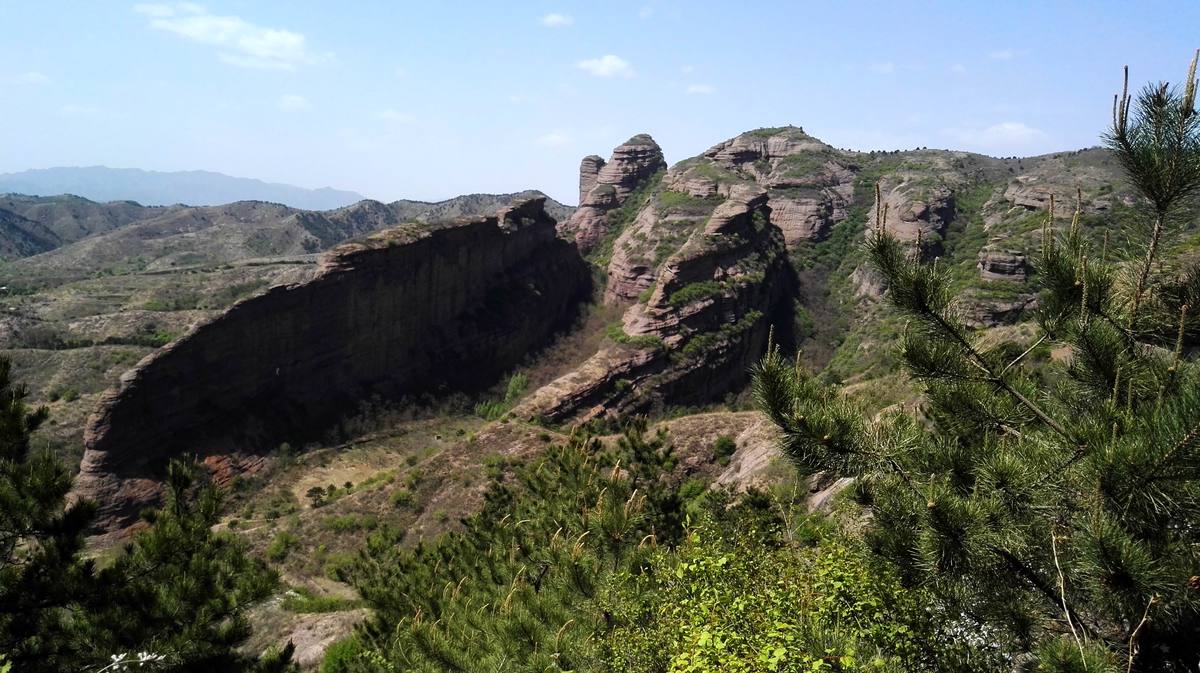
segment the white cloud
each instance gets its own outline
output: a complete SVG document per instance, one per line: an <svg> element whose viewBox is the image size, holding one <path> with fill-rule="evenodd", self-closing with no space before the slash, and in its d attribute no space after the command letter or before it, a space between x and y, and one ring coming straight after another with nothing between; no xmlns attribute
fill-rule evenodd
<svg viewBox="0 0 1200 673"><path fill-rule="evenodd" d="M309 64L322 60L308 50L306 37L302 34L284 29L258 26L236 16L224 16L212 14L204 6L188 2L178 2L170 4L140 4L134 6L134 10L150 19L150 26L154 29L170 33L190 41L218 48L218 56L223 62L240 67L267 69L291 70L300 65Z"/></svg>
<svg viewBox="0 0 1200 673"><path fill-rule="evenodd" d="M401 79L407 77L408 73L407 69L401 66L396 66L394 69L394 76Z"/></svg>
<svg viewBox="0 0 1200 673"><path fill-rule="evenodd" d="M595 76L609 78L618 76L626 78L634 77L634 71L630 63L615 55L609 54L597 58L580 61L577 66Z"/></svg>
<svg viewBox="0 0 1200 673"><path fill-rule="evenodd" d="M967 72L967 68L963 64L957 63L950 66L949 69L952 73L959 74L964 74Z"/></svg>
<svg viewBox="0 0 1200 673"><path fill-rule="evenodd" d="M707 84L692 84L687 87L686 92L693 95L707 95L715 93L716 89L714 86Z"/></svg>
<svg viewBox="0 0 1200 673"><path fill-rule="evenodd" d="M994 50L988 54L989 58L996 60L1011 60L1015 57L1015 53L1012 50L1006 49Z"/></svg>
<svg viewBox="0 0 1200 673"><path fill-rule="evenodd" d="M536 144L548 147L563 147L571 143L571 139L569 135L560 130L556 130L543 135L536 139Z"/></svg>
<svg viewBox="0 0 1200 673"><path fill-rule="evenodd" d="M378 118L386 122L399 124L410 123L416 120L412 114L402 112L391 108L380 111L377 115Z"/></svg>
<svg viewBox="0 0 1200 673"><path fill-rule="evenodd" d="M283 94L278 100L278 106L281 110L288 111L296 111L310 108L311 104L308 99L303 96L296 94Z"/></svg>
<svg viewBox="0 0 1200 673"><path fill-rule="evenodd" d="M695 70L695 66L691 65L682 65L680 71L684 74L692 74Z"/></svg>
<svg viewBox="0 0 1200 673"><path fill-rule="evenodd" d="M1003 155L1040 150L1048 138L1045 132L1019 121L1007 121L980 128L962 128L946 129L946 134L969 149Z"/></svg>
<svg viewBox="0 0 1200 673"><path fill-rule="evenodd" d="M12 78L12 81L18 84L33 85L41 85L48 84L52 81L48 76L43 73L35 71L29 71L20 74Z"/></svg>
<svg viewBox="0 0 1200 673"><path fill-rule="evenodd" d="M874 63L869 66L872 71L881 74L890 74L895 72L896 66L894 63L889 61L890 62Z"/></svg>
<svg viewBox="0 0 1200 673"><path fill-rule="evenodd" d="M647 19L651 17L654 13L654 8L650 6L644 6L638 10L638 15L640 19Z"/></svg>
<svg viewBox="0 0 1200 673"><path fill-rule="evenodd" d="M544 26L552 28L564 27L572 25L574 23L574 19L570 16L556 13L551 13L544 16L540 19L540 23Z"/></svg>

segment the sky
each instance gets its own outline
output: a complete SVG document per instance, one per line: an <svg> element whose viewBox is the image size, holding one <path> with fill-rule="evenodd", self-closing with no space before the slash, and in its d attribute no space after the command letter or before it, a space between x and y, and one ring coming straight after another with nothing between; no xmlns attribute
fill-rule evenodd
<svg viewBox="0 0 1200 673"><path fill-rule="evenodd" d="M1028 155L1093 146L1110 119L1112 99L1127 63L1133 83L1181 79L1200 40L1200 2L908 2L683 2L648 0L629 2L464 2L210 0L204 3L0 0L0 22L8 27L0 44L0 173L56 166L101 165L159 170L202 169L302 186L350 189L376 199L441 199L464 193L540 189L568 205L577 202L578 163L585 154L609 155L613 147L636 133L651 133L672 164L749 129L793 124L838 148L861 149L957 148L999 156Z"/></svg>

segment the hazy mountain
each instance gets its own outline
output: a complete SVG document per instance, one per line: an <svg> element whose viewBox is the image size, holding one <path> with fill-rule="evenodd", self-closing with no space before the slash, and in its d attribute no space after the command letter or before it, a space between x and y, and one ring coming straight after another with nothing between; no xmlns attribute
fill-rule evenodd
<svg viewBox="0 0 1200 673"><path fill-rule="evenodd" d="M357 193L329 188L309 189L278 183L269 183L254 179L234 177L210 171L163 172L95 166L91 167L62 167L28 170L16 173L0 174L0 192L47 196L51 195L72 194L96 201L133 201L145 205L187 204L197 206L226 204L237 201L253 200L280 203L296 208L315 210L327 210L352 204L365 198Z"/></svg>
<svg viewBox="0 0 1200 673"><path fill-rule="evenodd" d="M28 272L45 271L87 274L101 270L152 271L200 265L222 264L244 259L302 255L323 251L345 240L405 222L431 222L493 213L514 201L544 195L533 190L511 194L470 194L432 203L403 200L388 204L365 199L345 207L321 211L301 209L264 201L240 201L214 206L143 206L127 201L98 203L72 195L45 197L0 194L0 260L37 256L20 263ZM574 209L546 197L546 210L559 220L569 218Z"/></svg>

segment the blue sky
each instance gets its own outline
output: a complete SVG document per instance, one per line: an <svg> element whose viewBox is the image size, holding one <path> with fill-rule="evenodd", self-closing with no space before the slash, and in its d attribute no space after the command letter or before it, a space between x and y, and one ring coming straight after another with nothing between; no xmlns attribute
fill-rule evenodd
<svg viewBox="0 0 1200 673"><path fill-rule="evenodd" d="M657 138L672 164L752 127L796 124L835 146L859 149L944 147L1002 155L1027 155L1094 145L1105 125L1123 64L1130 64L1133 82L1180 79L1200 38L1200 2L1085 2L872 3L730 2L350 2L211 0L206 3L0 0L0 22L7 26L0 50L0 172L64 165L103 165L161 170L205 169L310 187L334 186L381 199L440 199L461 193L539 188L570 204L577 199L577 163L585 154L609 155L612 147L638 131Z"/></svg>

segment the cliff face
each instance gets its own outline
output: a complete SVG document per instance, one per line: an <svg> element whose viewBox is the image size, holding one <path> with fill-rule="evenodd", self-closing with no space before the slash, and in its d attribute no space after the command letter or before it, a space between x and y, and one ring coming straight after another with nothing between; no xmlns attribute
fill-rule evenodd
<svg viewBox="0 0 1200 673"><path fill-rule="evenodd" d="M589 291L589 271L571 245L555 237L555 221L545 213L539 198L503 210L498 216L463 221L441 228L406 225L375 234L363 244L342 245L329 254L315 278L297 285L277 287L241 303L141 362L123 377L120 388L106 393L88 425L77 492L102 504L98 527L109 532L131 524L138 511L158 498L158 481L169 458L180 455L243 456L315 436L372 394L392 398L414 392L485 387L567 324Z"/></svg>
<svg viewBox="0 0 1200 673"><path fill-rule="evenodd" d="M619 238L610 272L609 297L622 298L614 289L626 282L610 273L613 268L629 268L626 260L643 254L646 246L674 245L673 252L658 264L646 263L655 273L650 286L642 290L643 297L628 307L614 339L579 367L536 392L515 413L556 422L641 411L657 405L704 403L740 386L746 379L749 367L764 351L772 318L793 288L782 232L771 224L766 192L751 186L736 185L708 216L675 217L658 213L663 203L652 197L631 228ZM704 205L686 204L696 210Z"/></svg>
<svg viewBox="0 0 1200 673"><path fill-rule="evenodd" d="M614 149L611 159L606 163L599 157L594 155L583 158L580 171L580 206L566 223L561 224L560 232L567 238L573 239L582 254L588 254L610 230L609 213L623 205L633 192L649 178L667 167L661 149L649 135L638 134Z"/></svg>

